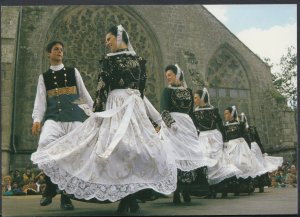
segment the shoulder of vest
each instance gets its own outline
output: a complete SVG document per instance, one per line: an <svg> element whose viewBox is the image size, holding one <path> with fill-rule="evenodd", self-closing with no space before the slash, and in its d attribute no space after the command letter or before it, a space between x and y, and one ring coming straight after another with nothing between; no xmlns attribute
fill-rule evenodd
<svg viewBox="0 0 300 217"><path fill-rule="evenodd" d="M42 75L45 75L51 72L51 70L49 68L48 70L42 73Z"/></svg>
<svg viewBox="0 0 300 217"><path fill-rule="evenodd" d="M74 70L75 72L75 67L64 67L65 69L69 71Z"/></svg>

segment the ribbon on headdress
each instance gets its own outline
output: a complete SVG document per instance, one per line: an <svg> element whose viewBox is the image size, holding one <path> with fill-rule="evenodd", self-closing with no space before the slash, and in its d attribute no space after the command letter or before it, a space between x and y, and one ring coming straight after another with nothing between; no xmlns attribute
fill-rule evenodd
<svg viewBox="0 0 300 217"><path fill-rule="evenodd" d="M232 108L231 117L235 118L234 117L234 114L236 114L236 118L238 118L237 114L237 110L235 105L233 105Z"/></svg>
<svg viewBox="0 0 300 217"><path fill-rule="evenodd" d="M183 72L178 65L179 64L175 64L175 65L177 69L176 79L179 80L180 80L181 74L182 76L183 80L182 78L183 87L185 87L186 89L187 85L184 77L184 73Z"/></svg>
<svg viewBox="0 0 300 217"><path fill-rule="evenodd" d="M247 118L244 112L242 112L241 115L241 122L244 122L245 123L245 127L248 128L249 128L249 124L248 123Z"/></svg>
<svg viewBox="0 0 300 217"><path fill-rule="evenodd" d="M210 99L208 91L204 86L202 96L201 95L201 100L205 101L204 100L206 94L208 98L208 100L207 104L210 105Z"/></svg>

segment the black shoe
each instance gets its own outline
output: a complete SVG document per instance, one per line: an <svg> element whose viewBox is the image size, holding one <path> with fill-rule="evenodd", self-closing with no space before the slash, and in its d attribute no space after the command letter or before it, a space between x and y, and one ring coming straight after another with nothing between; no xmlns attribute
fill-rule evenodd
<svg viewBox="0 0 300 217"><path fill-rule="evenodd" d="M173 199L173 204L180 204L181 202L180 197L180 193L178 192L174 192Z"/></svg>
<svg viewBox="0 0 300 217"><path fill-rule="evenodd" d="M40 201L40 205L42 206L46 206L52 203L52 197L46 196L48 197L42 197Z"/></svg>
<svg viewBox="0 0 300 217"><path fill-rule="evenodd" d="M140 211L140 208L136 200L137 199L132 199L130 202L129 206L130 212L131 213L136 213Z"/></svg>
<svg viewBox="0 0 300 217"><path fill-rule="evenodd" d="M184 201L184 202L188 203L192 201L191 200L189 193L185 192L186 193L182 193L182 194Z"/></svg>
<svg viewBox="0 0 300 217"><path fill-rule="evenodd" d="M61 206L61 209L66 210L74 210L74 207L72 203L69 203L65 204L61 204L60 208Z"/></svg>
<svg viewBox="0 0 300 217"><path fill-rule="evenodd" d="M259 189L259 193L263 193L264 191L264 186L260 186Z"/></svg>
<svg viewBox="0 0 300 217"><path fill-rule="evenodd" d="M44 197L50 197L52 198L56 196L57 192L57 185L52 183L49 177L47 175L45 179L46 183L46 187L45 192L41 195Z"/></svg>
<svg viewBox="0 0 300 217"><path fill-rule="evenodd" d="M60 204L61 209L66 210L73 210L74 208L73 204L72 203L70 198L62 193L61 196L61 206Z"/></svg>
<svg viewBox="0 0 300 217"><path fill-rule="evenodd" d="M128 213L129 209L129 206L127 202L126 198L124 198L120 200L116 213L117 215L121 215L127 213Z"/></svg>
<svg viewBox="0 0 300 217"><path fill-rule="evenodd" d="M221 198L224 198L222 199L227 198L228 198L228 196L227 192L223 192Z"/></svg>

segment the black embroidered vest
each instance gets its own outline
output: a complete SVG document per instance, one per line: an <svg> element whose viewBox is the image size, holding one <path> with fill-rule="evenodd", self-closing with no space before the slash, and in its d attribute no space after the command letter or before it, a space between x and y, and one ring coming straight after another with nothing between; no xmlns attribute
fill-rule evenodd
<svg viewBox="0 0 300 217"><path fill-rule="evenodd" d="M88 116L84 112L78 105L80 102L80 97L78 93L75 74L75 68L70 68L64 67L63 69L56 71L50 69L43 74L44 81L47 93L47 107L45 116L45 120L51 119L52 120L64 122L71 122L78 121L83 122Z"/></svg>

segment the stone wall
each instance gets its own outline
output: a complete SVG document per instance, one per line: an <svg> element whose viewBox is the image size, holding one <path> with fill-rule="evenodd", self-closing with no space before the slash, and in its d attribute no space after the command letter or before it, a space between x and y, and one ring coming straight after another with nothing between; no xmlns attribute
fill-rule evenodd
<svg viewBox="0 0 300 217"><path fill-rule="evenodd" d="M209 83L212 104L219 107L221 114L226 107L234 104L237 105L238 112L245 112L251 125L256 125L262 141L265 146L266 151L281 155L276 150L284 144L288 146L287 138L295 143L297 142L294 121L289 122L290 131L283 131L278 116L285 118L289 121L291 119L281 115L278 110L278 107L282 107L269 94L274 88L272 84L270 68L254 53L247 47L221 23L203 7L199 6L186 6L179 5L175 6L138 6L134 7L146 20L150 20L149 25L157 35L161 47L164 65L178 62L186 73L188 86L197 89L205 83ZM287 132L291 132L295 136L286 135Z"/></svg>
<svg viewBox="0 0 300 217"><path fill-rule="evenodd" d="M18 123L15 128L15 145L19 155L14 155L13 166L18 167L25 163L30 163L29 156L36 149L38 138L32 137L30 133L32 122L31 116L36 90L38 75L48 69L48 61L44 48L50 40L62 40L65 44L64 63L78 68L89 91L92 96L98 71L98 61L106 52L104 45L105 32L111 25L122 23L130 35L130 39L137 53L147 60L147 70L148 80L146 94L159 111L159 105L160 93L166 84L165 80L164 69L166 65L178 63L185 73L187 84L194 90L202 88L204 83L208 83L212 103L219 108L221 113L228 106L236 104L239 112L244 111L248 117L250 124L257 126L262 141L267 151L279 155L285 150L290 150L295 147L296 135L292 113L279 110L278 104L270 94L273 88L271 77L270 68L233 35L230 31L202 6L197 5L144 6L30 6L22 7L20 39L17 68L17 110L16 115Z"/></svg>
<svg viewBox="0 0 300 217"><path fill-rule="evenodd" d="M16 54L18 35L18 30L20 7L1 7L1 125L2 135L1 139L2 163L2 174L8 174L10 162L10 158L13 152L11 144L14 142L11 139L12 131L13 113L14 105L13 107L14 97L14 84L15 68Z"/></svg>

